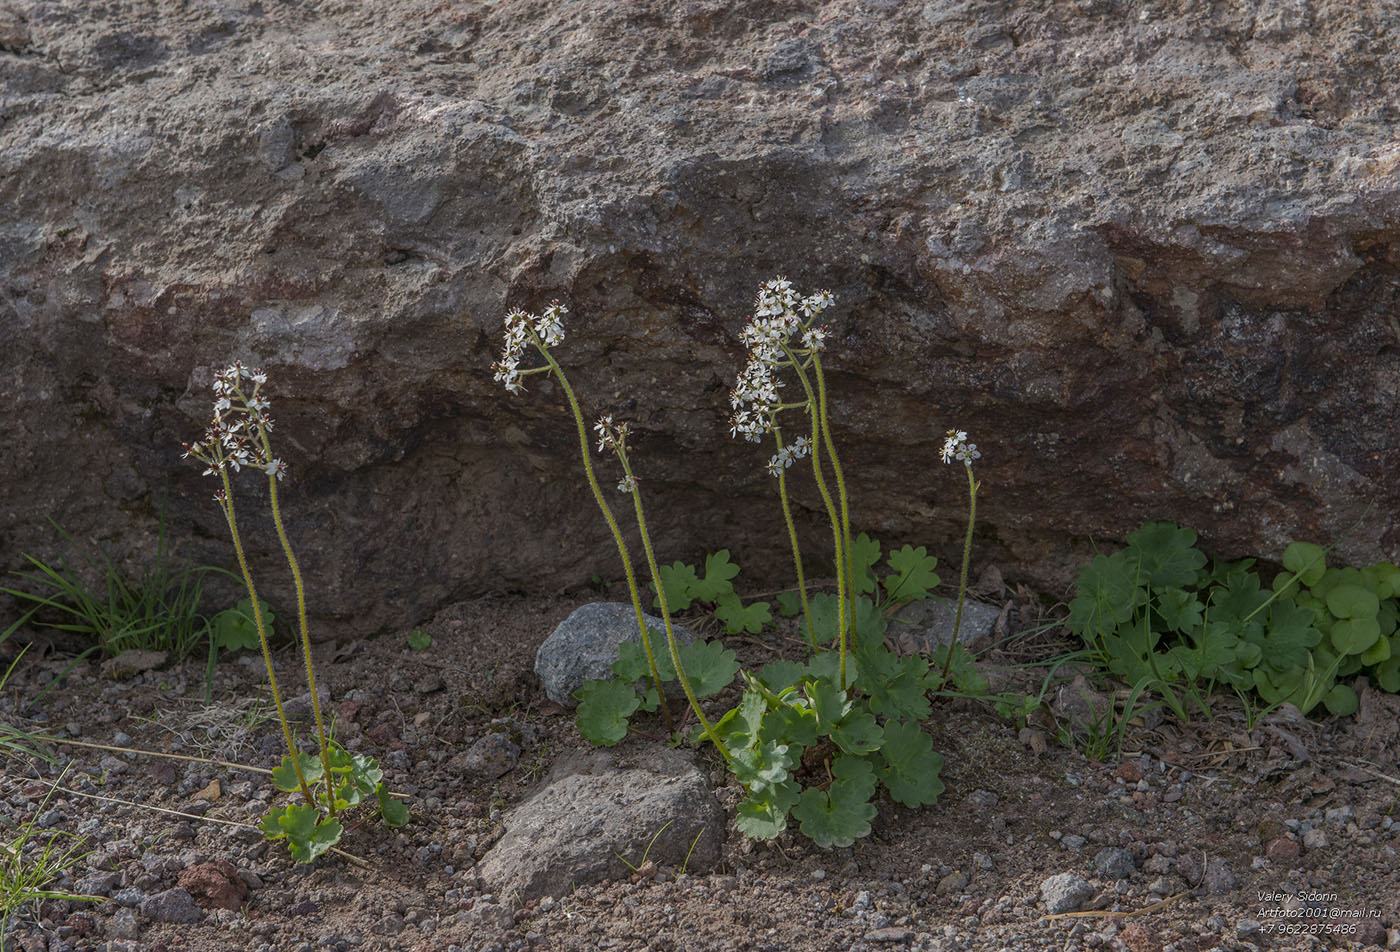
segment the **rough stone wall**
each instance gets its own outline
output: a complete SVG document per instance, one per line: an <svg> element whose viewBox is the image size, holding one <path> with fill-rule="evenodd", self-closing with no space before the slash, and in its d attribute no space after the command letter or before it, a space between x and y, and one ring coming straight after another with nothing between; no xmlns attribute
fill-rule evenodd
<svg viewBox="0 0 1400 952"><path fill-rule="evenodd" d="M967 428L984 451L978 556L1043 585L1063 585L1095 539L1111 543L1149 516L1187 521L1220 553L1276 555L1290 538L1345 539L1343 555L1367 560L1395 554L1400 385L1400 8L1390 0L822 2L611 0L482 3L216 0L0 4L0 401L0 562L55 553L46 516L138 563L147 556L162 493L179 553L199 562L231 563L211 484L178 451L207 421L212 369L238 356L272 375L280 450L292 465L284 500L324 632L410 625L448 598L499 588L548 589L618 572L607 535L581 480L572 429L552 385L509 399L489 379L504 310L563 300L572 310L562 357L591 413L608 409L637 422L634 445L663 559L728 545L752 569L785 576L784 541L763 451L728 438L726 393L743 357L735 338L759 281L782 271L802 289L833 289L832 392L858 527L953 554L964 506L962 475L936 463L944 429ZM277 553L254 480L240 497L264 587L286 599ZM801 490L812 555L825 551L814 494Z"/></svg>

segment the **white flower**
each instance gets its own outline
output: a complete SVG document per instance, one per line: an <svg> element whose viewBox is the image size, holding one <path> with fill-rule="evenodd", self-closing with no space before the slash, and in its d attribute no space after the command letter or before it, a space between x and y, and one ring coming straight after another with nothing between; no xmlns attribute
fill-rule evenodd
<svg viewBox="0 0 1400 952"><path fill-rule="evenodd" d="M273 459L264 466L265 472L270 476L274 476L280 481L285 477L287 466L281 459Z"/></svg>
<svg viewBox="0 0 1400 952"><path fill-rule="evenodd" d="M955 430L949 430L940 455L943 463L948 464L956 460L963 462L970 467L973 460L980 459L982 454L978 450L976 444L967 442L968 435L965 431Z"/></svg>
<svg viewBox="0 0 1400 952"><path fill-rule="evenodd" d="M791 445L790 450L794 459L799 459L805 457L810 453L811 447L810 440L805 435L796 439Z"/></svg>
<svg viewBox="0 0 1400 952"><path fill-rule="evenodd" d="M568 311L558 301L554 301L541 315L533 319L536 333L543 341L546 346L554 346L563 341L564 337L564 330L561 316Z"/></svg>
<svg viewBox="0 0 1400 952"><path fill-rule="evenodd" d="M803 346L809 350L820 351L825 349L825 339L827 335L827 331L825 327L819 327L815 328L808 328L802 333Z"/></svg>
<svg viewBox="0 0 1400 952"><path fill-rule="evenodd" d="M627 493L633 492L636 488L637 482L634 476L628 475L619 482L617 487L620 492Z"/></svg>
<svg viewBox="0 0 1400 952"><path fill-rule="evenodd" d="M252 371L249 375L249 379L256 385L261 385L267 382L267 375L263 370L259 369Z"/></svg>

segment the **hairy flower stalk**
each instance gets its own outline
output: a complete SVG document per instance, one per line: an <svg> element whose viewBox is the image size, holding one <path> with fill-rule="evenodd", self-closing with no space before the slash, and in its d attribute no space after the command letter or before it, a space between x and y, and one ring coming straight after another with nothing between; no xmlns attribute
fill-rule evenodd
<svg viewBox="0 0 1400 952"><path fill-rule="evenodd" d="M958 642L965 598L975 519L976 500L979 484L974 478L972 462L982 456L975 443L968 442L966 431L949 430L940 455L945 465L957 461L964 463L969 483L969 516L961 566L959 589L952 640L949 644L941 681L945 684L950 673L954 649Z"/></svg>
<svg viewBox="0 0 1400 952"><path fill-rule="evenodd" d="M644 550L656 589L671 659L684 693L705 734L728 763L732 757L725 743L716 733L699 704L683 665L673 627L666 596L646 524L638 482L631 469L626 450L626 425L622 424L620 430L611 427L611 418L605 418L611 434L605 431L602 440L617 453L625 474L618 488L632 496L637 521Z"/></svg>
<svg viewBox="0 0 1400 952"><path fill-rule="evenodd" d="M301 768L295 742L284 710L269 647L265 623L239 530L228 469L238 472L245 466L262 469L268 475L275 525L292 568L298 596L299 621L324 773L327 780L327 808L333 817L336 802L330 784L329 753L312 671L302 581L277 507L276 484L287 473L284 461L272 457L268 433L274 423L267 413L270 404L259 393L267 378L263 371L246 369L239 361L216 374L214 388L216 396L213 421L203 440L185 446L183 456L196 458L206 464L205 475L218 475L223 488L215 495L228 524L241 571L247 589L272 694L293 769L306 800L314 806L315 800ZM252 395L244 393L243 380L253 382Z"/></svg>
<svg viewBox="0 0 1400 952"><path fill-rule="evenodd" d="M508 392L514 394L524 391L519 379L533 373L552 373L560 383L575 421L584 469L590 488L610 530L622 561L643 648L658 695L660 707L668 732L673 732L674 728L644 616L634 569L627 546L616 519L602 491L592 465L587 431L579 402L562 368L549 350L564 339L563 316L568 310L556 301L541 315L531 315L519 309L511 310L505 317L505 347L501 359L494 367L496 381L502 383ZM547 361L546 366L520 371L518 364L528 343ZM604 419L611 425L611 417ZM629 491L620 484L621 491Z"/></svg>
<svg viewBox="0 0 1400 952"><path fill-rule="evenodd" d="M815 318L834 302L830 291L821 291L804 298L796 294L787 278L779 277L761 285L755 304L755 314L739 335L749 350L748 361L731 396L731 433L757 443L765 432L774 434L780 450L768 463L769 472L780 478L780 494L798 568L799 587L805 611L807 601L797 542L782 476L784 471L798 455L811 455L814 477L832 526L837 585L837 614L840 684L845 687L849 632L854 622L854 580L851 553L848 497L829 422L825 382L820 359L828 332L825 326L814 325ZM809 419L813 439L801 438L802 454L784 453L777 422L780 411L794 408L802 410ZM781 403L777 391L784 385L774 372L790 367L795 371L806 398L798 403ZM827 451L838 498L833 499L824 473L819 447Z"/></svg>

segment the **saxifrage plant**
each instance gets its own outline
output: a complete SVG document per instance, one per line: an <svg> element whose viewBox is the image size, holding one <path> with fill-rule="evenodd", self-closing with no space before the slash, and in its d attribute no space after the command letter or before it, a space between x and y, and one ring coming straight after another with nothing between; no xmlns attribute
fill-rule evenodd
<svg viewBox="0 0 1400 952"><path fill-rule="evenodd" d="M729 687L740 670L732 652L715 642L677 646L669 616L673 604L695 599L731 605L733 571L726 555L708 560L704 577L680 563L660 570L654 556L627 445L628 427L606 414L596 425L600 449L616 452L624 474L617 488L632 497L670 656L653 652L627 550L589 463L582 411L551 349L563 340L562 307L556 303L539 317L517 310L506 316L506 348L495 368L497 380L516 393L527 375L549 373L559 381L576 420L588 480L613 532L627 575L641 635L639 644L622 643L611 680L589 681L579 692L579 728L593 743L613 744L625 737L631 715L659 708L670 724L663 685L678 682L700 727L690 736L711 741L747 794L739 809L738 826L747 836L776 837L794 817L804 834L823 847L846 845L869 833L876 792L882 785L895 801L913 807L934 803L942 791L941 758L918 723L932 711L928 694L969 673L964 655L949 648L938 671L924 657L899 657L885 644L886 613L928 594L938 582L935 558L909 545L889 554L883 579L874 570L883 553L878 543L863 534L852 538L847 485L834 442L822 355L829 330L814 320L833 303L829 291L802 297L782 277L761 286L754 316L740 334L750 356L732 395L731 433L758 443L771 436L775 446L766 468L775 478L797 577L796 599L809 649L807 659L775 661L758 672L744 672L740 703L711 723L698 701ZM807 458L831 528L836 593L810 593L788 493L788 470ZM975 515L976 484L970 465L979 454L963 433L952 432L943 457L966 463ZM527 344L545 360L545 366L520 368ZM780 418L785 412L803 432L788 440ZM788 374L801 391L791 402L781 398Z"/></svg>
<svg viewBox="0 0 1400 952"><path fill-rule="evenodd" d="M246 620L250 616L261 650L274 704L288 753L272 774L275 785L285 793L300 791L305 803L272 806L259 827L269 840L285 839L296 862L310 862L336 844L344 831L337 814L371 800L387 825L400 826L408 821L407 809L390 795L382 780L382 771L372 757L347 751L328 737L321 710L312 658L302 574L284 526L278 498L278 483L287 476L287 464L272 453L270 404L263 391L268 376L237 362L215 374L213 419L202 440L184 446L184 455L205 463L204 474L218 477L222 487L213 495L226 520L249 597L237 614ZM267 605L258 597L239 528L229 471L240 472L244 467L266 474L269 503L278 538L291 572L297 599L298 632L317 736L319 757L302 752L296 743L282 701L269 645ZM229 618L230 636L236 638L237 618Z"/></svg>

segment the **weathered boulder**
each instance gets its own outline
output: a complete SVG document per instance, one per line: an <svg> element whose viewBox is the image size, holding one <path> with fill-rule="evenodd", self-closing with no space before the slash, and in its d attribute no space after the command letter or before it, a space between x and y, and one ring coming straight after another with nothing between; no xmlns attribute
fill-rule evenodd
<svg viewBox="0 0 1400 952"><path fill-rule="evenodd" d="M546 895L562 896L576 886L629 876L646 862L694 873L705 873L718 861L727 833L727 819L703 774L686 755L666 749L647 749L644 761L628 765L614 752L594 751L560 763L536 793L504 818L505 833L479 863L476 871L494 892L527 901Z"/></svg>
<svg viewBox="0 0 1400 952"><path fill-rule="evenodd" d="M921 5L880 0L613 0L584 4L299 3L71 4L0 1L0 400L0 547L8 569L57 548L45 516L137 563L148 561L162 493L181 557L230 565L223 518L179 445L203 431L213 369L237 357L268 369L280 452L291 466L281 502L308 579L317 635L415 623L452 597L504 587L541 589L619 573L610 540L580 473L577 436L556 387L536 376L527 395L509 400L490 379L506 307L567 303L569 337L559 349L590 416L609 409L634 421L633 451L663 559L731 546L751 576L786 576L786 542L761 450L728 438L726 394L743 355L735 337L759 281L784 271L803 289L831 287L830 393L857 525L890 541L930 545L953 562L962 530L962 474L934 464L946 428L966 428L985 452L977 554L1040 583L1065 583L1094 539L1119 539L1148 516L1190 522L1219 553L1274 555L1294 536L1332 542L1373 503L1336 555L1371 560L1400 543L1400 386L1400 145L1400 9L1390 0L1133 5L1113 0L966 0ZM290 590L256 478L239 486L240 519L263 593L287 606ZM815 559L830 546L814 491L794 480L800 532Z"/></svg>
<svg viewBox="0 0 1400 952"><path fill-rule="evenodd" d="M611 679L613 663L618 659L620 644L625 641L640 643L640 634L633 605L613 602L595 602L580 606L559 624L538 649L534 669L550 699L556 703L571 708L579 704L573 695L588 679ZM665 621L644 612L643 618L652 636L653 651L666 652ZM673 623L672 629L678 643L689 644L695 637L683 626Z"/></svg>

